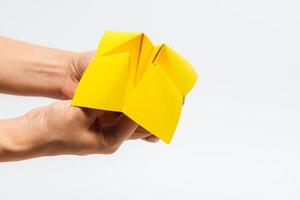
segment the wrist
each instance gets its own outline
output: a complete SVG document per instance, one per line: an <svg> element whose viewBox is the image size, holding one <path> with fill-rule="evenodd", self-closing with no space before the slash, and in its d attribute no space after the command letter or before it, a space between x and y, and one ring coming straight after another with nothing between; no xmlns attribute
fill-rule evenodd
<svg viewBox="0 0 300 200"><path fill-rule="evenodd" d="M18 160L27 159L39 156L47 156L47 148L51 142L52 138L48 137L52 135L46 133L44 129L43 122L43 118L37 119L42 116L36 116L34 117L29 114L16 118L0 121L0 161L14 161Z"/></svg>
<svg viewBox="0 0 300 200"><path fill-rule="evenodd" d="M30 139L27 135L28 131L28 128L26 123L24 117L18 117L18 118L6 120L2 120L0 123L0 161L16 160L19 156L20 157L24 156L24 153L29 151L33 147L31 143Z"/></svg>

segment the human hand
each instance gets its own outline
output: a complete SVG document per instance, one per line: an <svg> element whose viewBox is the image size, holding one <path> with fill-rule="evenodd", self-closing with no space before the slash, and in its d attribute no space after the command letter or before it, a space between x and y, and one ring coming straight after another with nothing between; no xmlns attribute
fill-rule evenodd
<svg viewBox="0 0 300 200"><path fill-rule="evenodd" d="M72 99L73 96L75 92L77 86L81 78L92 59L95 57L96 52L94 51L86 51L88 52L77 53L73 53L69 61L69 63L66 67L66 69L64 81L61 85L61 90L60 88L61 94L61 98L64 99Z"/></svg>
<svg viewBox="0 0 300 200"><path fill-rule="evenodd" d="M42 156L46 156L68 154L78 155L95 154L110 154L116 151L126 139L138 139L150 137L150 133L137 130L138 126L136 123L123 114L113 113L108 114L104 111L85 108L74 107L70 105L70 101L61 101L45 107L41 107L33 110L22 117L4 122L0 124L0 128L4 129L0 135L0 161L17 160Z"/></svg>

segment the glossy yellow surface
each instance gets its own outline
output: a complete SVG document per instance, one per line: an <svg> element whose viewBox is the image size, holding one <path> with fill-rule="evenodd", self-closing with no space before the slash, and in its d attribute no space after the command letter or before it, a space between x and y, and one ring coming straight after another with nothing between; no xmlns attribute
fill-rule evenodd
<svg viewBox="0 0 300 200"><path fill-rule="evenodd" d="M165 44L154 46L144 33L135 33L106 31L97 49L96 56L89 65L79 83L72 101L72 105L97 109L122 112L148 131L155 135L165 142L170 143L177 125L182 107L183 99L191 89L197 80L197 75L192 66L181 56Z"/></svg>

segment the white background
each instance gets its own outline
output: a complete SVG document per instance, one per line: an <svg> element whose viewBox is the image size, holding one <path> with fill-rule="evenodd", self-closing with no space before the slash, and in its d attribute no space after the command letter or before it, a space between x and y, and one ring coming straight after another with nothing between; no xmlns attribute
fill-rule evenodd
<svg viewBox="0 0 300 200"><path fill-rule="evenodd" d="M300 198L300 76L300 4L298 0L253 0L249 1L235 0L197 0L193 1L135 0L78 1L54 0L43 1L23 0L0 0L0 34L41 45L71 50L80 51L95 49L104 31L108 29L130 31L144 31L155 43L166 42L183 55L193 64L199 75L199 81L187 98L176 134L171 144L149 144L142 141L132 141L127 143L115 154L109 156L99 155L82 157L70 156L47 157L19 162L0 164L0 200L23 199L37 200L70 199L74 200L89 199L117 199L144 200L162 199L166 200L197 199L228 199L232 200L251 199L277 199L292 200ZM53 100L41 98L0 95L0 119L9 118L24 114L32 108L53 102Z"/></svg>

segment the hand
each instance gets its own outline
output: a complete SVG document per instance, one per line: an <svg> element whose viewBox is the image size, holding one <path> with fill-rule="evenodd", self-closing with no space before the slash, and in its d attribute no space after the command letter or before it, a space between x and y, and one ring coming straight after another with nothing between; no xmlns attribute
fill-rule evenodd
<svg viewBox="0 0 300 200"><path fill-rule="evenodd" d="M73 96L75 92L77 86L84 72L93 58L95 57L95 51L87 51L89 52L75 53L74 53L70 60L68 65L67 68L64 81L61 85L61 91L62 99L72 99Z"/></svg>
<svg viewBox="0 0 300 200"><path fill-rule="evenodd" d="M146 141L151 143L155 143L159 141L159 140L160 139L153 135L145 129L140 126L136 129L136 131L127 139L131 140L142 139ZM105 110L99 119L98 117L98 119L100 123L103 127L108 127L114 124L122 114L118 112L106 111Z"/></svg>
<svg viewBox="0 0 300 200"><path fill-rule="evenodd" d="M139 139L149 137L149 133L141 130L137 130L138 126L135 122L130 119L123 114L113 113L108 114L104 111L70 106L70 101L61 101L48 106L35 109L24 116L16 119L5 122L6 126L0 135L0 161L15 160L23 159L41 156L46 156L66 154L80 155L93 154L110 154L116 151L125 140L130 139ZM1 141L6 143L1 145ZM1 146L3 150L1 152Z"/></svg>

